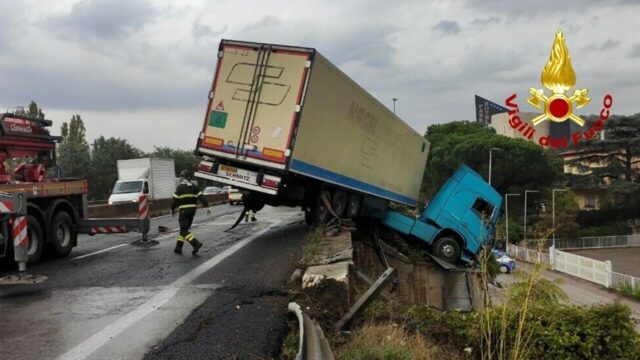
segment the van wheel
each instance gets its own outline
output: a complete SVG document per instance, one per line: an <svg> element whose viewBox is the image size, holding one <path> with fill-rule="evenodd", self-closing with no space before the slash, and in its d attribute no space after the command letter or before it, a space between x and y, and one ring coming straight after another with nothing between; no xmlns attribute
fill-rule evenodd
<svg viewBox="0 0 640 360"><path fill-rule="evenodd" d="M339 218L341 218L344 216L347 206L347 195L345 191L340 190L336 190L333 194L331 204L334 211Z"/></svg>
<svg viewBox="0 0 640 360"><path fill-rule="evenodd" d="M504 273L508 273L509 272L509 268L505 265L500 265L499 270L500 272L504 274Z"/></svg>
<svg viewBox="0 0 640 360"><path fill-rule="evenodd" d="M51 238L50 242L54 255L58 257L65 257L70 253L77 240L77 236L71 216L66 211L59 211L52 219L50 230Z"/></svg>
<svg viewBox="0 0 640 360"><path fill-rule="evenodd" d="M44 250L44 239L42 229L38 220L32 215L27 215L27 233L29 241L28 252L27 250L28 260L27 264L31 265L39 262Z"/></svg>
<svg viewBox="0 0 640 360"><path fill-rule="evenodd" d="M454 239L450 237L445 236L437 239L433 246L434 255L450 263L455 263L459 260L461 252L460 246L458 242Z"/></svg>

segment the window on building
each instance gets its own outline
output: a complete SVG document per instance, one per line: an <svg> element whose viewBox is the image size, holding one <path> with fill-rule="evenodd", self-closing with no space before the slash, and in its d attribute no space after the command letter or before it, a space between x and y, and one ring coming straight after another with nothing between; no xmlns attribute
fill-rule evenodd
<svg viewBox="0 0 640 360"><path fill-rule="evenodd" d="M587 195L585 198L585 208L588 209L595 209L596 207L596 199L595 195Z"/></svg>

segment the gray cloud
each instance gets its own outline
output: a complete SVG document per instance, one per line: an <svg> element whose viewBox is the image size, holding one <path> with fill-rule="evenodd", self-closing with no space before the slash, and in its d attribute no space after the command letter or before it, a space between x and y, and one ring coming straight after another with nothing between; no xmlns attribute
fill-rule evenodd
<svg viewBox="0 0 640 360"><path fill-rule="evenodd" d="M432 29L441 31L444 34L457 34L461 31L461 27L459 25L456 21L444 20L439 22L439 23L432 27Z"/></svg>
<svg viewBox="0 0 640 360"><path fill-rule="evenodd" d="M622 43L619 41L611 39L606 40L606 41L599 45L593 44L586 46L584 49L588 51L605 51L610 50L615 48Z"/></svg>
<svg viewBox="0 0 640 360"><path fill-rule="evenodd" d="M43 23L46 29L55 33L62 37L76 40L95 39L112 40L125 38L141 28L153 19L157 14L156 8L146 0L84 0L75 4L67 14L53 16Z"/></svg>
<svg viewBox="0 0 640 360"><path fill-rule="evenodd" d="M469 24L479 26L484 26L493 23L498 23L502 20L500 18L495 16L490 16L492 17L482 18L476 18Z"/></svg>
<svg viewBox="0 0 640 360"><path fill-rule="evenodd" d="M310 22L284 21L275 16L268 16L246 26L233 36L239 39L245 39L253 41L263 41L271 43L284 43L291 45L316 48L338 66L345 63L354 62L371 67L378 67L391 66L395 50L395 44L397 33L403 29L394 25L388 24L360 24L354 23L323 25ZM305 27L316 28L316 31L308 32L302 32L298 30Z"/></svg>
<svg viewBox="0 0 640 360"><path fill-rule="evenodd" d="M633 48L630 54L630 55L632 58L636 58L640 57L640 44L636 44Z"/></svg>
<svg viewBox="0 0 640 360"><path fill-rule="evenodd" d="M551 0L529 1L507 1L503 0L493 1L486 1L466 0L464 6L495 14L508 14L512 17L531 18L535 17L539 15L548 16L551 14L565 13L570 12L575 18L575 16L596 8L628 6L639 6L640 2L636 0L612 0L608 1L596 0L567 0L561 1Z"/></svg>

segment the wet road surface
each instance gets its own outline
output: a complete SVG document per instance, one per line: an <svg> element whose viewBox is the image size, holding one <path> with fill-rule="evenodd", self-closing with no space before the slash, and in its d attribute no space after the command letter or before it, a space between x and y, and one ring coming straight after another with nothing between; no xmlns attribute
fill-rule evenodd
<svg viewBox="0 0 640 360"><path fill-rule="evenodd" d="M306 230L301 224L301 211L287 208L266 208L258 214L258 223L243 223L231 232L223 233L233 222L241 210L238 206L220 205L212 207L213 215L199 209L191 231L205 245L197 256L192 256L190 247L187 243L181 256L172 253L177 233L177 218L165 217L152 219L150 239L159 241L158 245L147 248L130 245L132 241L140 238L140 234L81 236L77 247L68 258L48 260L29 268L29 273L47 276L49 280L37 285L0 285L0 344L3 359L140 359L151 350L149 358L218 358L248 350L263 357L272 353L275 342L268 329L281 328L287 300L280 295L280 286L290 275L302 243L300 239ZM169 233L157 233L158 224L169 227ZM188 346L183 339L186 335L199 346ZM209 344L209 331L216 333L219 337ZM0 276L10 274L5 269ZM229 330L222 334L221 328ZM252 330L244 333L240 329Z"/></svg>

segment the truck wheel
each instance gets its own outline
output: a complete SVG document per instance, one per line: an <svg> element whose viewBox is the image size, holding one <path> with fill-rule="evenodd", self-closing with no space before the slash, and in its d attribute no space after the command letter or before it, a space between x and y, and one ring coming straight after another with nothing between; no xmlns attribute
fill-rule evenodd
<svg viewBox="0 0 640 360"><path fill-rule="evenodd" d="M314 220L316 225L322 225L328 222L330 215L328 208L325 205L322 199L323 195L327 199L330 204L332 199L331 194L328 190L322 190L317 198L316 205Z"/></svg>
<svg viewBox="0 0 640 360"><path fill-rule="evenodd" d="M454 263L458 261L460 257L461 251L459 243L453 238L444 236L436 240L433 250L435 255L436 256L450 263Z"/></svg>
<svg viewBox="0 0 640 360"><path fill-rule="evenodd" d="M44 247L44 239L41 228L40 224L36 218L31 215L27 215L27 233L29 240L28 253L28 264L31 265L37 263L40 259L43 253Z"/></svg>
<svg viewBox="0 0 640 360"><path fill-rule="evenodd" d="M313 226L314 222L314 216L313 211L309 209L305 209L304 212L305 222L309 227Z"/></svg>
<svg viewBox="0 0 640 360"><path fill-rule="evenodd" d="M359 213L361 204L361 199L362 199L361 195L357 194L349 194L347 205L346 213L346 217L350 219L352 219L356 217Z"/></svg>
<svg viewBox="0 0 640 360"><path fill-rule="evenodd" d="M347 195L345 191L340 190L336 190L333 194L331 204L334 211L339 218L341 218L344 216L347 206Z"/></svg>
<svg viewBox="0 0 640 360"><path fill-rule="evenodd" d="M51 236L50 242L54 255L58 257L65 257L70 253L77 239L77 234L74 228L73 220L67 212L62 211L55 214L51 222L50 232Z"/></svg>

